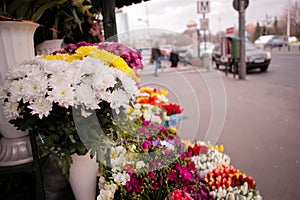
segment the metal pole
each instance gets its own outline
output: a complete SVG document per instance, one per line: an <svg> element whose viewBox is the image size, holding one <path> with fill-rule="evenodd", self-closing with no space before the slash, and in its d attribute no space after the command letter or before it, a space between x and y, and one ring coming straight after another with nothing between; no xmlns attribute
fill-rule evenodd
<svg viewBox="0 0 300 200"><path fill-rule="evenodd" d="M100 7L101 5L101 10L103 17L103 21L104 35L106 40L108 39L111 41L117 42L118 41L116 24L115 11L115 0L106 1L104 0L99 1L101 2Z"/></svg>
<svg viewBox="0 0 300 200"><path fill-rule="evenodd" d="M204 53L206 52L206 27L203 28L204 34ZM203 19L205 23L205 13L203 13ZM205 26L205 25L204 24L204 26ZM203 55L204 55L204 54L203 54Z"/></svg>
<svg viewBox="0 0 300 200"><path fill-rule="evenodd" d="M245 9L244 4L245 6L245 1L243 0L239 0L239 28L240 46L240 52L239 75L239 79L245 80L246 78L246 70L245 53Z"/></svg>
<svg viewBox="0 0 300 200"><path fill-rule="evenodd" d="M290 0L288 0L288 9L287 24L287 37L291 36L290 35Z"/></svg>

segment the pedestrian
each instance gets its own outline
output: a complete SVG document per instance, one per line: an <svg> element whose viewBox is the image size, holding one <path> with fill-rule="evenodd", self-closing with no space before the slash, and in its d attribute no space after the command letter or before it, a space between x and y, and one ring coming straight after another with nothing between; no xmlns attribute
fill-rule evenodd
<svg viewBox="0 0 300 200"><path fill-rule="evenodd" d="M162 54L160 49L159 46L158 42L156 42L154 47L152 47L151 52L151 59L153 60L155 67L155 69L154 76L158 76L158 72L157 74L158 68L162 67L161 66L161 60Z"/></svg>
<svg viewBox="0 0 300 200"><path fill-rule="evenodd" d="M170 58L169 59L171 62L171 67L177 67L179 61L179 57L178 53L173 50L172 50L170 54Z"/></svg>

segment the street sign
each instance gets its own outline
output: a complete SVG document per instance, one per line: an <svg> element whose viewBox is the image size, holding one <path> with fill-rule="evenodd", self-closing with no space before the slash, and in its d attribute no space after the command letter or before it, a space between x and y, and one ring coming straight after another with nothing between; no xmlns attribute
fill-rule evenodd
<svg viewBox="0 0 300 200"><path fill-rule="evenodd" d="M201 18L200 21L200 30L204 31L209 30L209 22L208 18Z"/></svg>
<svg viewBox="0 0 300 200"><path fill-rule="evenodd" d="M197 1L197 13L200 14L205 14L210 12L210 1L208 0L200 0L202 1Z"/></svg>
<svg viewBox="0 0 300 200"><path fill-rule="evenodd" d="M226 34L233 34L234 32L234 27L231 27L226 29Z"/></svg>
<svg viewBox="0 0 300 200"><path fill-rule="evenodd" d="M233 6L236 11L239 11L239 0L234 0L233 2ZM249 0L244 0L244 9L246 9L247 8L249 4Z"/></svg>

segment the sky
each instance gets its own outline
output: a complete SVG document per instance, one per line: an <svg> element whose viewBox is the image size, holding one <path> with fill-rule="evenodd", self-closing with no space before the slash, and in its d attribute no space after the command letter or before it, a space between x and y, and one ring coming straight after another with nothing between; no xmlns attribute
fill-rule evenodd
<svg viewBox="0 0 300 200"><path fill-rule="evenodd" d="M128 14L129 26L129 30L147 28L147 9L148 11L149 28L158 28L170 30L182 33L186 28L187 23L192 20L196 22L199 28L200 18L203 18L203 14L197 14L197 0L152 0L125 7L122 10ZM232 7L233 0L210 0L210 12L204 16L209 19L209 30L214 34L221 30L224 31L230 27L238 27L238 12ZM256 25L257 22L265 20L267 16L274 18L275 16L280 17L288 5L288 0L249 0L249 4L246 10L246 24L252 24ZM296 0L290 0L292 2Z"/></svg>

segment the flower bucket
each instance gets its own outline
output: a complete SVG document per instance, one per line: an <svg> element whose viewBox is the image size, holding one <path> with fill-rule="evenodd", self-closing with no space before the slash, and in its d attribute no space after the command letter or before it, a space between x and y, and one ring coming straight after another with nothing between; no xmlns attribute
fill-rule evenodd
<svg viewBox="0 0 300 200"><path fill-rule="evenodd" d="M42 55L40 54L46 55L50 54L55 51L60 50L62 48L63 40L64 39L54 39L52 40L47 40L41 43L36 46L36 54L38 55Z"/></svg>
<svg viewBox="0 0 300 200"><path fill-rule="evenodd" d="M76 154L72 155L73 163L71 164L70 171L69 182L73 191L74 197L75 195L76 200L95 200L96 195L97 177L98 169L98 165L96 161L96 157L92 158L91 158L89 153L85 154L87 155L78 155Z"/></svg>
<svg viewBox="0 0 300 200"><path fill-rule="evenodd" d="M25 21L1 21L0 24L0 70L0 86L2 86L9 70L14 69L16 65L35 56L34 49L34 44L33 37L35 31L39 25L37 23ZM9 118L5 116L2 103L0 105L0 133L3 137L0 141L0 166L12 166L26 163L32 161L32 156L30 142L28 135L28 132L17 131L13 125L9 123Z"/></svg>
<svg viewBox="0 0 300 200"><path fill-rule="evenodd" d="M180 113L176 114L174 114L170 116L169 115L169 120L166 120L164 123L164 127L165 125L168 129L170 126L175 127L176 127L180 120L181 120L182 116L182 114Z"/></svg>

